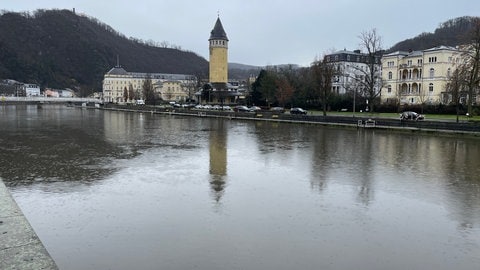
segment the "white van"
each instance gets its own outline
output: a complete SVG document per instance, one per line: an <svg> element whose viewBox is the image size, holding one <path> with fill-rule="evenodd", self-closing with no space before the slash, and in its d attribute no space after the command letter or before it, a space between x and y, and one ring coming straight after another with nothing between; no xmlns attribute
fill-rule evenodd
<svg viewBox="0 0 480 270"><path fill-rule="evenodd" d="M143 100L136 100L136 104L139 105L145 105L145 101Z"/></svg>

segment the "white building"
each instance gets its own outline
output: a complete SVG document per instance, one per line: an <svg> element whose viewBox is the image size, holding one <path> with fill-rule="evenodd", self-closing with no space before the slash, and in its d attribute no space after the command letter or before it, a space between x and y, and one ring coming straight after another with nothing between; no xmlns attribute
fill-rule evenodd
<svg viewBox="0 0 480 270"><path fill-rule="evenodd" d="M124 93L125 89L129 90L131 86L136 99L144 99L142 87L146 79L150 77L155 93L160 96L162 88L166 81L168 86L173 82L178 82L181 87L181 91L185 92L187 96L191 91L190 88L194 89L197 81L196 77L192 75L178 74L150 73L144 73L128 72L120 66L116 66L104 75L103 86L103 94L104 102L121 103L125 101ZM176 94L175 98L180 95Z"/></svg>
<svg viewBox="0 0 480 270"><path fill-rule="evenodd" d="M381 95L381 99L382 103L417 104L436 104L444 102L442 97L445 93L448 81L456 68L456 65L461 62L461 53L457 48L446 46L439 46L433 48L421 51L409 51L411 52L399 51L390 53L383 56L382 61L383 79L385 83Z"/></svg>
<svg viewBox="0 0 480 270"><path fill-rule="evenodd" d="M345 49L325 56L324 60L325 62L334 64L338 74L334 76L332 84L332 92L338 94L344 94L357 90L359 94L361 89L354 89L360 87L358 81L360 80L364 80L365 74L369 72L368 58L368 54L363 54L360 50L348 51ZM375 56L375 72L380 73L381 66L380 61L380 56Z"/></svg>
<svg viewBox="0 0 480 270"><path fill-rule="evenodd" d="M25 94L27 97L38 96L40 96L40 87L36 84L24 84L24 88Z"/></svg>

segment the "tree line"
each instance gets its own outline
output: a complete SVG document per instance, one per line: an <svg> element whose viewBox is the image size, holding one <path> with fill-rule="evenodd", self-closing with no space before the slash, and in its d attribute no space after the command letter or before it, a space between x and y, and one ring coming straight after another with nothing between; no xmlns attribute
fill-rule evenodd
<svg viewBox="0 0 480 270"><path fill-rule="evenodd" d="M325 56L320 59L315 59L309 68L293 68L292 66L267 68L262 70L256 80L252 85L251 93L246 102L254 105L268 107L274 106L289 107L299 107L320 109L325 116L329 110L338 110L355 107L355 103L364 105L366 110L374 111L383 84L379 66L382 49L381 38L375 28L361 33L359 37L362 47L366 53L364 68L354 67L354 73L344 73L336 63L327 61ZM346 94L340 94L332 91L332 82L336 76L349 76L348 90Z"/></svg>
<svg viewBox="0 0 480 270"><path fill-rule="evenodd" d="M472 115L480 113L474 111L474 105L476 105L476 97L479 93L480 87L480 18L476 18L472 21L474 22L473 27L467 36L468 44L461 47L461 57L462 61L457 64L456 68L450 77L446 87L446 90L449 95L448 102L454 105L456 110L457 120L458 123L461 106L466 105L467 115Z"/></svg>

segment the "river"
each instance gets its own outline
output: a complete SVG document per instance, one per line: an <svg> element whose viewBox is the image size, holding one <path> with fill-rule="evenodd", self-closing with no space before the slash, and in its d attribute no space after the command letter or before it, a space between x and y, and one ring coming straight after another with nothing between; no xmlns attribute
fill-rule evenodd
<svg viewBox="0 0 480 270"><path fill-rule="evenodd" d="M341 128L271 122L188 117L74 108L58 105L46 105L41 108L30 105L2 105L0 109L0 147L1 177L60 269L458 269L478 269L480 260L480 139L463 136L443 136L439 134L406 133L368 129Z"/></svg>

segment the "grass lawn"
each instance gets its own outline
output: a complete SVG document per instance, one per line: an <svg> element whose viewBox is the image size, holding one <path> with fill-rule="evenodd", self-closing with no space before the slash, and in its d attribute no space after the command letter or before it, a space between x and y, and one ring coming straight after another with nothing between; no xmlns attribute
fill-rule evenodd
<svg viewBox="0 0 480 270"><path fill-rule="evenodd" d="M384 118L399 118L400 114L398 113L380 113L356 112L354 117L361 117ZM437 120L456 121L456 115L436 114L425 114L425 120ZM459 115L459 121L465 122L466 121L480 121L480 116L468 117L464 115ZM327 112L327 115L332 116L353 116L352 112L335 112ZM324 113L321 111L315 111L309 110L309 114L316 115L321 115Z"/></svg>

